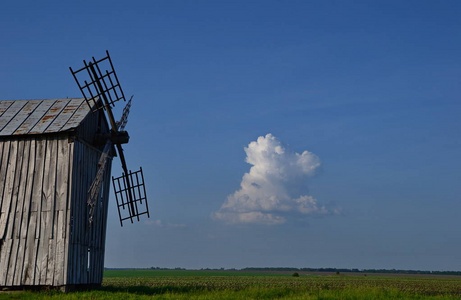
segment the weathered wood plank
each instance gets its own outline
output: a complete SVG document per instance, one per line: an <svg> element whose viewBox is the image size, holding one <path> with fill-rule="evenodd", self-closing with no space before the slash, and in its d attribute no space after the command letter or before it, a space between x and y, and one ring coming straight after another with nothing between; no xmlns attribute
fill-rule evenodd
<svg viewBox="0 0 461 300"><path fill-rule="evenodd" d="M72 223L71 222L71 213L72 205L71 201L73 200L72 195L74 195L74 191L73 184L74 180L73 175L74 147L75 145L73 141L69 143L68 150L68 199L66 208L65 213L65 220L64 224L66 225L64 232L63 230L64 250L64 259L63 274L64 278L63 284L67 284L70 283L70 279L69 270L71 268L70 263L69 254L72 248L70 235Z"/></svg>
<svg viewBox="0 0 461 300"><path fill-rule="evenodd" d="M71 248L69 261L72 266L70 275L72 280L68 281L73 284L79 284L80 264L80 226L81 204L82 194L85 192L82 187L82 169L84 169L83 151L82 144L76 140L74 142L74 157L72 179L73 177L72 184L74 192L72 198L72 230L70 238L71 242Z"/></svg>
<svg viewBox="0 0 461 300"><path fill-rule="evenodd" d="M86 100L78 99L80 100L80 104L78 108L77 108L72 116L67 122L60 130L62 131L79 126L80 124L90 112L89 108L85 101ZM93 130L94 132L94 128L98 128L93 126Z"/></svg>
<svg viewBox="0 0 461 300"><path fill-rule="evenodd" d="M46 221L42 212L42 200L43 180L47 173L45 169L47 162L47 150L47 142L47 138L37 139L36 162L36 167L34 171L34 185L32 194L33 200L31 208L31 212L36 212L36 224L35 228L34 251L31 255L31 261L28 267L27 272L31 274L31 280L30 284L36 285L40 285L40 278L42 270L41 267L41 260L43 253L43 241L42 237L44 236Z"/></svg>
<svg viewBox="0 0 461 300"><path fill-rule="evenodd" d="M40 238L43 246L43 253L47 253L42 257L41 264L41 269L40 280L41 284L49 284L49 275L47 275L49 270L48 265L53 264L54 257L50 253L50 243L54 236L54 222L55 218L54 213L55 201L56 169L57 165L56 160L57 146L57 142L56 138L47 138L47 149L45 167L47 173L43 180L42 211L46 217L46 225L43 234Z"/></svg>
<svg viewBox="0 0 461 300"><path fill-rule="evenodd" d="M0 221L2 217L2 206L5 202L6 204L6 198L5 200L7 194L4 194L5 186L6 186L8 173L7 174L9 163L8 159L10 155L10 146L11 142L9 141L0 141L2 145L2 149L1 158L2 163L0 165L0 197L1 195L0 202ZM2 236L0 236L1 240Z"/></svg>
<svg viewBox="0 0 461 300"><path fill-rule="evenodd" d="M57 192L58 188L56 184L57 184L57 168L59 164L58 154L58 150L59 140L55 138L50 142L52 142L51 153L51 157L52 157L48 175L50 178L50 182L49 199L52 200L46 203L50 205L48 217L49 226L50 232L46 234L48 241L48 257L46 269L47 269L45 281L47 285L52 285L54 280L55 255L56 241L56 232L57 226L56 221L57 217L56 204L58 200L56 191Z"/></svg>
<svg viewBox="0 0 461 300"><path fill-rule="evenodd" d="M62 285L64 281L64 275L63 271L64 267L64 253L65 249L64 245L65 239L65 228L66 226L65 221L67 213L69 182L69 143L67 139L60 139L58 142L58 161L56 183L56 207L55 211L58 212L58 219L56 224L57 228L57 232L55 235L56 251L55 268L53 284L58 285Z"/></svg>
<svg viewBox="0 0 461 300"><path fill-rule="evenodd" d="M24 259L25 246L27 231L27 224L29 215L27 210L25 213L25 208L27 207L29 202L26 196L31 189L33 179L30 175L32 174L34 157L32 157L32 163L30 158L33 141L28 139L24 141L23 164L22 162L21 178L19 183L20 187L16 209L16 216L14 220L13 238L19 241L15 265L13 266L14 272L12 283L14 285L21 285L22 270L24 263L23 259Z"/></svg>
<svg viewBox="0 0 461 300"><path fill-rule="evenodd" d="M49 219L48 215L52 212L49 211L41 211L40 237L39 239L37 259L36 266L36 277L34 283L36 285L46 285L46 274L48 262L48 250L49 236L48 234L50 230L49 227L52 225L47 222Z"/></svg>
<svg viewBox="0 0 461 300"><path fill-rule="evenodd" d="M47 144L45 165L44 166L46 174L44 177L42 191L42 211L51 211L54 209L55 197L56 171L57 166L56 161L57 143L56 139L51 137L47 139ZM47 221L52 222L52 218Z"/></svg>
<svg viewBox="0 0 461 300"><path fill-rule="evenodd" d="M0 118L6 110L11 106L14 101L0 101Z"/></svg>
<svg viewBox="0 0 461 300"><path fill-rule="evenodd" d="M44 167L45 165L46 149L47 145L45 137L40 139L36 139L36 159L34 173L33 178L34 176L34 182L32 192L32 196L33 202L32 200L30 211L41 211L41 206L42 200L41 202L43 183L43 179L47 174L47 173ZM35 235L38 239L39 234Z"/></svg>
<svg viewBox="0 0 461 300"><path fill-rule="evenodd" d="M58 140L57 159L56 184L56 210L64 211L67 207L68 197L67 191L68 193L69 175L68 177L69 160L68 156L69 150L69 143L67 138Z"/></svg>
<svg viewBox="0 0 461 300"><path fill-rule="evenodd" d="M55 260L54 276L53 281L53 285L59 286L64 284L64 266L65 260L64 262L65 256L64 252L65 250L65 242L64 233L66 229L66 224L64 223L66 211L60 210L56 212L58 213L57 220L56 225L57 223L57 233L55 236L56 243Z"/></svg>
<svg viewBox="0 0 461 300"><path fill-rule="evenodd" d="M10 149L8 162L6 170L7 170L4 191L3 190L2 205L0 215L0 239L4 238L6 231L6 227L9 215L10 206L13 196L14 178L14 174L16 174L16 163L18 150L18 146L19 142L17 141L12 141L10 144Z"/></svg>
<svg viewBox="0 0 461 300"><path fill-rule="evenodd" d="M27 186L29 180L28 173L29 164L30 148L31 145L30 140L21 141L23 145L22 163L19 175L15 183L17 186L17 197L14 218L12 221L14 224L12 230L12 238L17 239L21 238L21 231L22 219L24 207L24 202Z"/></svg>
<svg viewBox="0 0 461 300"><path fill-rule="evenodd" d="M6 238L8 239L3 239L2 244L2 251L0 257L0 286L6 286L8 271L8 264L10 259L12 242L14 240Z"/></svg>
<svg viewBox="0 0 461 300"><path fill-rule="evenodd" d="M15 229L18 225L18 221L17 212L18 202L22 202L21 201L20 197L25 186L26 185L21 182L24 181L23 171L24 153L25 155L26 144L24 140L18 140L18 149L16 161L16 166L14 176L13 186L10 205L9 209L4 212L7 214L6 221L6 238L12 239L12 245L11 250L10 259L7 265L8 270L7 272L6 285L10 286L14 284L13 283L16 267L17 260L16 259L18 252L19 244L19 240L15 236Z"/></svg>
<svg viewBox="0 0 461 300"><path fill-rule="evenodd" d="M47 273L46 278L46 284L49 285L53 285L55 272L56 258L56 247L58 238L57 238L56 234L53 234L52 234L49 239L48 250ZM53 230L56 233L57 229L57 223L56 221L58 217L58 211L54 210L49 211L53 216L54 222L52 222Z"/></svg>
<svg viewBox="0 0 461 300"><path fill-rule="evenodd" d="M70 99L70 100L65 107L60 113L53 121L50 125L46 130L45 132L47 133L52 132L58 132L62 130L62 129L82 104L82 99Z"/></svg>
<svg viewBox="0 0 461 300"><path fill-rule="evenodd" d="M40 209L39 214L40 218L39 237L39 241L36 268L36 276L34 282L35 285L41 285L46 284L46 273L48 261L48 246L51 226L49 217L50 211L52 192L54 189L55 178L50 178L49 173L53 171L49 169L53 160L52 153L54 146L53 139L46 139L46 144L44 158L44 166L43 171L44 171L40 198L36 200L40 202ZM53 188L49 185L53 184ZM51 167L52 169L56 168Z"/></svg>
<svg viewBox="0 0 461 300"><path fill-rule="evenodd" d="M12 135L24 122L32 113L40 103L42 101L40 100L31 100L26 102L28 103L19 111L17 113L14 117L2 130L2 135Z"/></svg>
<svg viewBox="0 0 461 300"><path fill-rule="evenodd" d="M7 215L6 227L6 231L7 238L14 238L14 232L16 221L15 223L16 217L16 208L20 200L19 197L22 190L23 192L24 186L20 183L24 179L22 175L23 169L24 154L25 148L25 144L24 140L18 140L18 150L16 158L16 164L14 176L13 187L11 194L11 200L9 208L5 212Z"/></svg>
<svg viewBox="0 0 461 300"><path fill-rule="evenodd" d="M15 135L24 134L28 134L41 119L45 116L47 112L52 106L55 102L55 100L49 100L45 101L41 100L40 103L32 113L21 125L14 133Z"/></svg>
<svg viewBox="0 0 461 300"><path fill-rule="evenodd" d="M100 250L100 256L99 254L100 259L98 268L99 270L99 274L97 278L97 282L102 282L103 278L104 263L105 255L106 231L107 233L107 222L108 214L109 198L111 187L110 188L111 178L111 174L112 158L110 157L106 167L107 169L106 174L104 179L106 184L103 187L104 191L103 194L103 198L101 224L101 233L100 246L99 244Z"/></svg>
<svg viewBox="0 0 461 300"><path fill-rule="evenodd" d="M62 111L69 101L69 99L58 99L47 112L45 117L41 118L29 132L29 134L39 134L45 132L46 130L53 121L59 114Z"/></svg>
<svg viewBox="0 0 461 300"><path fill-rule="evenodd" d="M36 223L36 213L32 214L30 210L33 201L32 196L32 189L34 185L34 174L36 158L36 140L30 140L29 161L28 171L27 178L28 178L27 183L26 191L24 197L23 215L21 227L21 240L24 244L20 244L20 251L18 261L21 265L18 269L22 271L17 273L17 274L21 276L14 278L18 285L24 285L25 281L25 272L30 264L29 260L32 258L30 256L32 251L29 248L33 242L35 238L35 223L31 226L31 222Z"/></svg>
<svg viewBox="0 0 461 300"><path fill-rule="evenodd" d="M19 239L14 239L13 237L12 242L10 257L7 267L8 268L6 282L6 286L13 286L14 275L16 270L15 271L17 252L18 254L19 243Z"/></svg>
<svg viewBox="0 0 461 300"><path fill-rule="evenodd" d="M35 237L35 233L37 225L37 217L38 211L30 211L30 221L28 225L28 234L26 240L24 259L24 264L22 278L22 285L33 285L34 283L35 274L36 258L37 250L36 246L38 241Z"/></svg>
<svg viewBox="0 0 461 300"><path fill-rule="evenodd" d="M28 102L29 101L14 101L2 115L0 119L0 135L6 135L4 134L3 133L3 129L6 125L12 121L15 116Z"/></svg>

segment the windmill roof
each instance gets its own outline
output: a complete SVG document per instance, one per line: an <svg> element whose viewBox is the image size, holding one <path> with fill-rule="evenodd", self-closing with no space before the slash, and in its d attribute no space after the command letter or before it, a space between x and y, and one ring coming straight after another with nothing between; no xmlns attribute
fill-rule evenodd
<svg viewBox="0 0 461 300"><path fill-rule="evenodd" d="M57 99L35 100L24 100L0 101L0 136L22 135L33 134L56 133L71 130L77 127L85 118L91 112L84 98L74 98L72 99Z"/></svg>

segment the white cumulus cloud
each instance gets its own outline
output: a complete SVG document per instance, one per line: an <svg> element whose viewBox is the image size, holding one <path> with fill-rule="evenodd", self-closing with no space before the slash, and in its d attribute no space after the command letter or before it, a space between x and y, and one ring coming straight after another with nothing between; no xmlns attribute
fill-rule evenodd
<svg viewBox="0 0 461 300"><path fill-rule="evenodd" d="M321 165L319 158L313 153L305 151L300 154L286 150L279 140L270 133L265 136L261 136L244 148L247 156L245 161L252 166L249 172L244 174L239 189L227 197L227 201L223 203L219 211L213 213L213 218L229 223L252 223L274 225L285 223L288 216L299 215L297 216L330 214L331 212L326 206L319 204L318 200L307 194L307 178L314 175Z"/></svg>

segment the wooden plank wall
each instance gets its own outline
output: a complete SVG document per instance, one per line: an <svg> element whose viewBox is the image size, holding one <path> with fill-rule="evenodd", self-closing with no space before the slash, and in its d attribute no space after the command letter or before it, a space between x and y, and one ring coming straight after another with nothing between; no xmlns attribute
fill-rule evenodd
<svg viewBox="0 0 461 300"><path fill-rule="evenodd" d="M87 192L96 174L100 152L95 150L86 144L76 140L74 143L74 152L72 192L72 198L70 236L70 240L68 258L68 264L73 267L68 271L68 284L100 284L102 280L104 264L105 238L107 219L108 195L109 197L111 163L110 158L107 166L100 198L95 207L92 225L89 224L89 209L87 205L88 196Z"/></svg>
<svg viewBox="0 0 461 300"><path fill-rule="evenodd" d="M97 171L97 165L104 145L98 145L99 149L91 145L97 133L108 133L109 129L103 112L99 111L98 113L88 114L84 120L77 129L77 134L78 138L74 140L73 147L72 189L71 195L72 201L71 205L70 226L70 237L67 262L68 262L67 279L67 284L100 284L102 281L104 265L105 238L106 230L108 204L111 176L111 169L112 157L108 160L100 199L94 210L93 223L89 227L89 209L87 205L88 195L88 190L96 175Z"/></svg>
<svg viewBox="0 0 461 300"><path fill-rule="evenodd" d="M72 144L66 136L34 136L29 138L6 140L0 140L0 191L1 199L0 222L0 286L47 285L53 285L58 286L66 284L67 277L65 273L66 266L65 253L69 238L66 224L70 223L70 178L73 160L72 155Z"/></svg>
<svg viewBox="0 0 461 300"><path fill-rule="evenodd" d="M0 286L9 286L44 285L59 286L71 284L101 284L103 274L107 213L110 185L111 157L108 162L101 194L94 211L94 221L90 227L88 221L87 192L97 172L97 165L101 152L90 144L95 136L98 126L102 132L108 132L108 127L103 114L89 114L77 130L78 137L74 139L61 135L34 135L18 139L0 139Z"/></svg>

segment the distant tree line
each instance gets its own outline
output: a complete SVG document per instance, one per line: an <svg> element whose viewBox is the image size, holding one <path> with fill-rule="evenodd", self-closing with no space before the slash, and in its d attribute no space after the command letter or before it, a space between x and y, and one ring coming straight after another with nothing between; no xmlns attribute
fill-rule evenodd
<svg viewBox="0 0 461 300"><path fill-rule="evenodd" d="M422 274L445 275L461 275L461 271L433 271L411 270L387 269L358 269L328 268L301 268L281 267L259 268L255 268L252 267L240 269L246 271L276 271L299 272L299 271L306 272L329 272L352 273L377 273L400 274Z"/></svg>
<svg viewBox="0 0 461 300"><path fill-rule="evenodd" d="M444 275L461 275L461 271L433 271L411 270L385 269L360 269L352 268L354 269L334 268L304 268L282 267L264 267L260 268L252 267L246 267L248 268L238 269L232 268L228 269L224 268L205 268L197 269L195 270L214 271L248 271L267 272L273 271L296 272L321 272L344 273L376 273L399 274L421 274ZM163 268L159 267L141 268L109 268L105 267L104 270L174 270L187 270L186 268L182 268L178 267L174 268Z"/></svg>

